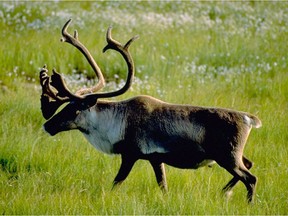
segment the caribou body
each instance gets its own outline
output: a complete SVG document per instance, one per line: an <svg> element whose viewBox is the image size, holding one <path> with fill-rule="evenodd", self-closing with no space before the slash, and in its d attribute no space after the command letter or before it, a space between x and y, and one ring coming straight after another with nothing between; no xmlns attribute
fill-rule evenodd
<svg viewBox="0 0 288 216"><path fill-rule="evenodd" d="M86 48L80 43L76 30L73 36L66 32L71 20L69 20L62 29L63 41L70 43L82 52L93 68L99 81L97 85L91 88L83 89L73 94L67 88L60 74L53 70L53 75L49 78L47 69L45 65L40 72L40 79L42 87L41 106L43 115L48 121L44 124L44 128L51 136L61 132L76 129L80 131L95 148L102 152L109 154L120 154L122 158L121 166L114 180L113 186L120 184L128 175L136 161L140 159L148 160L152 166L159 186L166 192L167 188L164 163L179 168L195 169L215 162L228 171L233 177L222 190L229 193L239 180L244 183L248 191L247 195L248 201L252 201L255 191L257 179L249 170L252 166L252 162L243 156L244 147L252 127L261 127L261 121L255 116L251 114L228 109L175 104L167 103L152 97L144 95L137 96L123 101L108 101L98 98L105 98L114 97L127 91L131 85L134 74L134 64L128 48L137 37L133 37L123 46L111 37L111 27L107 32L107 45L104 50L113 49L120 53L126 61L128 69L128 76L125 85L120 89L114 92L102 93L95 93L106 84L100 69ZM68 103L61 111L55 114L56 110L64 103Z"/></svg>

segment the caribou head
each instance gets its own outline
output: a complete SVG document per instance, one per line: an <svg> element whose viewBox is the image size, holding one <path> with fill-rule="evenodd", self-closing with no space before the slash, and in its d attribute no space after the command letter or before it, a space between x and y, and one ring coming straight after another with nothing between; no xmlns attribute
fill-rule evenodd
<svg viewBox="0 0 288 216"><path fill-rule="evenodd" d="M105 80L101 70L88 50L78 39L78 33L75 29L73 36L67 32L67 30L71 22L70 18L62 28L62 36L61 41L69 43L75 47L84 55L94 71L99 82L94 86L90 88L85 88L78 90L74 95L68 88L62 76L54 69L52 70L53 74L49 78L48 71L46 64L40 71L40 83L42 87L41 104L41 108L43 116L47 121L44 125L45 130L53 136L59 132L78 128L74 124L76 118L82 111L87 110L96 104L99 98L108 98L120 95L126 92L131 86L134 75L134 62L128 49L132 42L138 38L138 36L131 38L124 46L112 38L111 33L112 27L108 28L106 36L107 44L102 51L104 52L110 49L114 50L120 53L126 62L128 69L128 76L125 85L120 89L112 92L96 93L105 86ZM58 113L54 115L58 108L65 103L70 103Z"/></svg>

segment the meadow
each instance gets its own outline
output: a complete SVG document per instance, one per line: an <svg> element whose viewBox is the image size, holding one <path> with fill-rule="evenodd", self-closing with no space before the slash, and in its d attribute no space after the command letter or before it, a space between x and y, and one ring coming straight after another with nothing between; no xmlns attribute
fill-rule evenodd
<svg viewBox="0 0 288 216"><path fill-rule="evenodd" d="M271 215L288 214L288 166L287 126L288 112L288 2L236 2L156 1L46 2L16 2L0 2L0 138L0 214L58 214L168 215L212 214L221 215L240 215L244 214ZM238 183L231 198L227 200L221 193L222 188L232 177L227 171L216 165L195 170L183 170L165 166L169 190L168 194L162 194L157 185L152 168L148 162L138 161L129 176L119 189L111 192L112 182L120 165L120 159L117 155L109 156L95 150L78 131L64 132L52 137L43 131L42 126L45 121L40 111L40 97L39 70L46 63L50 71L54 68L64 75L69 86L75 90L85 85L94 85L93 72L82 55L70 45L60 42L62 25L70 18L73 20L69 31L78 30L80 40L87 46L99 65L107 81L104 91L119 88L126 78L126 65L118 54L112 51L102 54L102 48L106 45L105 34L108 26L113 25L113 37L119 41L124 43L134 35L140 35L139 39L132 44L130 49L136 66L136 76L132 87L127 93L111 100L121 100L141 94L147 94L172 103L231 108L256 114L262 121L263 127L251 131L244 153L254 164L251 172L259 178L254 205L246 204L246 189L242 183Z"/></svg>

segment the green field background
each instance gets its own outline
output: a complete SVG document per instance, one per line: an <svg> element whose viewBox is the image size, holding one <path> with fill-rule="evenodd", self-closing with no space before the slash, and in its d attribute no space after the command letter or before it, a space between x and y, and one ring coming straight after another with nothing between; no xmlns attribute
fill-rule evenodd
<svg viewBox="0 0 288 216"><path fill-rule="evenodd" d="M166 215L215 214L233 215L246 214L288 214L288 170L287 166L288 114L288 2L261 2L247 1L241 2L161 1L29 2L0 2L0 189L0 214L114 214ZM259 180L254 204L250 205L246 203L246 189L240 182L235 188L232 197L226 199L221 192L222 187L230 180L231 175L217 165L197 170L183 170L165 166L169 190L168 194L162 194L158 187L150 164L144 161L138 161L125 182L116 191L111 191L112 182L120 165L120 157L105 155L95 150L78 131L64 132L52 137L45 133L42 128L44 121L40 108L40 97L41 91L38 78L40 69L46 63L50 71L54 68L64 75L69 87L74 91L86 85L91 86L95 81L93 72L83 56L71 45L60 42L62 26L69 18L73 19L70 30L78 29L79 38L89 49L99 65L107 81L107 85L103 91L114 90L121 87L126 77L126 65L120 55L112 51L103 54L102 49L106 45L105 36L108 26L113 26L113 37L123 44L135 34L141 37L132 44L130 50L135 61L136 73L132 88L127 93L111 100L122 100L141 94L147 94L171 103L230 108L249 112L256 115L262 120L263 127L252 130L245 149L245 155L255 163L251 171Z"/></svg>

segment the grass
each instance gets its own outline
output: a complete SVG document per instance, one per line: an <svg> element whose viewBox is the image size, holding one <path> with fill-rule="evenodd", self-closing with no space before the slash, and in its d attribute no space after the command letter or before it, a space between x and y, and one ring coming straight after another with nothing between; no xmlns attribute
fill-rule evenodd
<svg viewBox="0 0 288 216"><path fill-rule="evenodd" d="M154 2L60 2L56 3L44 2L0 2L0 11L1 42L0 51L0 105L0 213L5 214L187 214L223 214L227 215L252 214L287 214L288 194L287 149L288 85L287 60L287 3L283 2ZM114 38L123 43L137 33L141 37L130 47L136 66L136 78L130 91L116 99L124 99L140 94L148 94L169 102L209 106L225 107L250 112L259 116L263 123L263 128L252 130L245 149L245 155L255 163L252 171L259 179L256 198L254 205L247 205L245 200L246 192L245 187L240 183L235 187L233 196L227 201L219 191L231 177L227 172L218 166L196 170L182 170L166 166L169 194L163 195L157 186L152 169L147 162L139 161L121 187L115 191L110 191L112 182L120 165L120 158L116 156L108 156L96 151L77 131L65 132L53 137L48 136L41 127L44 122L40 109L38 75L40 68L46 63L50 70L54 67L69 79L69 86L76 88L84 84L83 79L77 79L77 73L93 78L93 72L80 54L68 44L59 43L60 29L69 17L74 18L70 30L77 29L81 40L90 50L109 82L107 89L119 87L126 75L125 65L119 55L110 51L104 54L100 53L105 44L105 32L108 26L112 24Z"/></svg>

